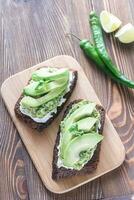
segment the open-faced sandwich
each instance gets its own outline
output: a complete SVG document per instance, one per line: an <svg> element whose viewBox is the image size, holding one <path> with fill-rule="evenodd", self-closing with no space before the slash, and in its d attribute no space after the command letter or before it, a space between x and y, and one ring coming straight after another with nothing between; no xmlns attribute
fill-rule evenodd
<svg viewBox="0 0 134 200"><path fill-rule="evenodd" d="M103 139L102 135L105 118L105 112L102 106L98 105L95 103L88 100L77 100L71 103L70 103L66 110L63 118L60 125L59 132L58 132L53 153L52 174L52 178L55 180L70 176L89 173L96 169L99 158L100 146Z"/></svg>
<svg viewBox="0 0 134 200"><path fill-rule="evenodd" d="M65 68L43 67L33 72L30 80L27 86L24 88L23 93L19 99L18 100L15 106L15 112L17 116L27 123L31 127L38 130L38 131L42 131L45 128L52 122L62 109L66 101L67 101L71 94L75 86L77 79L77 71L70 70L66 68Z"/></svg>

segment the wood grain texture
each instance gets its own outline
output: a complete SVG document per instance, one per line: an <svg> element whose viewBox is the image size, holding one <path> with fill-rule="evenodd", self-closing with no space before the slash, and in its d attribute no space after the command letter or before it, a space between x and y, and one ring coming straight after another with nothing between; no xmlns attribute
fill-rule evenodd
<svg viewBox="0 0 134 200"><path fill-rule="evenodd" d="M61 54L66 54L71 55L77 59L82 66L94 88L100 100L107 110L110 117L126 148L126 159L124 165L117 170L76 190L65 195L55 195L47 191L43 185L23 145L18 136L10 118L1 100L0 105L0 120L0 199L4 200L25 199L56 200L60 199L65 200L81 200L97 199L119 195L126 195L134 192L134 174L133 170L134 166L134 151L133 147L134 139L133 133L134 123L134 110L133 106L134 98L134 92L128 89L111 82L109 78L99 71L93 63L87 60L80 50L76 39L64 37L67 32L72 32L81 38L88 38L90 34L88 26L88 13L94 8L98 13L104 8L117 15L123 22L123 24L130 22L134 23L134 0L124 0L120 1L116 0L66 0L16 0L0 0L0 79L1 83L10 75L25 69L30 66L34 65L48 58ZM113 58L117 63L122 71L124 71L130 78L134 80L133 68L134 58L133 52L134 50L134 45L122 45L111 35L104 35L108 50ZM13 173L18 159L24 164L18 167L17 173ZM24 184L21 184L22 190L16 179L17 176L21 176ZM18 191L24 191L19 194ZM18 148L17 144L21 145Z"/></svg>
<svg viewBox="0 0 134 200"><path fill-rule="evenodd" d="M17 118L15 114L14 109L15 105L22 93L22 91L25 86L31 78L32 72L42 67L47 66L63 68L68 68L78 72L78 77L77 83L73 93L67 103L66 106L72 102L77 99L88 99L97 103L97 104L101 104L95 92L87 78L82 68L75 59L70 56L63 55L54 57L28 69L18 73L8 78L2 85L1 89L1 93L7 108L15 125L16 126L30 156L45 186L51 191L55 193L64 193L72 190L101 176L118 167L123 163L125 156L125 150L118 135L106 114L106 117L103 132L104 138L101 144L100 159L98 166L96 170L89 174L85 174L80 176L75 176L57 181L53 181L52 176L52 165L53 151L55 143L56 137L56 133L58 132L60 121L62 120L63 110L59 115L53 122L50 126L43 130L42 134L39 134L39 132L28 127L28 125ZM17 88L13 87L17 84Z"/></svg>

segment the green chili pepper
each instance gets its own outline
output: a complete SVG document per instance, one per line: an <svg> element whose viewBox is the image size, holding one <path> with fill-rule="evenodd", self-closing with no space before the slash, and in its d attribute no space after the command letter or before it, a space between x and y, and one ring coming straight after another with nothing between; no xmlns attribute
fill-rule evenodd
<svg viewBox="0 0 134 200"><path fill-rule="evenodd" d="M79 44L81 49L82 49L87 56L88 57L94 61L96 65L108 75L114 80L119 82L112 72L110 72L108 68L107 68L102 60L99 56L94 45L91 44L89 40L85 39L81 40Z"/></svg>
<svg viewBox="0 0 134 200"><path fill-rule="evenodd" d="M129 80L123 73L119 71L117 67L112 61L106 50L105 45L103 39L101 26L99 18L94 11L92 11L89 16L89 19L91 27L93 37L96 49L95 47L96 52L97 50L98 55L105 65L105 69L107 67L108 71L109 69L109 74L111 74L115 77L114 79L118 81L120 83L128 87L133 88L134 88L134 81Z"/></svg>

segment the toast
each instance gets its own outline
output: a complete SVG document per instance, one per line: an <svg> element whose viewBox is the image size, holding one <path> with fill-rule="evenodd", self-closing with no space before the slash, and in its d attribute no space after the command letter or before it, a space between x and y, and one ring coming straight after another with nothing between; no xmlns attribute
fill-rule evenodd
<svg viewBox="0 0 134 200"><path fill-rule="evenodd" d="M22 112L21 113L20 107L20 103L24 96L24 94L22 94L16 103L14 109L16 116L23 121L30 127L37 130L37 131L41 132L43 129L48 127L48 125L50 125L53 121L56 118L63 108L65 104L71 95L76 84L77 80L77 71L69 70L69 72L72 72L73 77L74 77L70 84L69 90L66 92L62 98L64 98L65 101L61 103L61 105L56 107L57 111L51 113L51 117L44 123L36 122L34 119L27 115ZM30 82L29 80L28 84Z"/></svg>
<svg viewBox="0 0 134 200"><path fill-rule="evenodd" d="M97 165L99 161L99 156L101 144L101 142L98 143L93 155L91 159L85 164L81 170L72 169L68 169L64 167L63 166L59 168L57 165L58 159L58 154L59 148L58 148L60 140L60 136L61 128L59 128L59 129L56 140L53 152L52 172L52 179L54 180L58 180L62 178L78 175L82 175L90 173L94 171L97 167ZM100 126L97 133L102 134L105 120L105 112L104 108L100 105L96 105L97 112L98 111L100 114ZM76 100L72 102L68 105L68 106L64 114L63 119L66 117L73 105L81 101L82 100Z"/></svg>

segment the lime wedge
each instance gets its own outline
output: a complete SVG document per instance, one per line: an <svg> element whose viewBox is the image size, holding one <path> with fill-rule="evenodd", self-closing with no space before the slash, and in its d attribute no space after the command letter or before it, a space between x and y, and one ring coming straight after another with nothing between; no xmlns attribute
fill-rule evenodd
<svg viewBox="0 0 134 200"><path fill-rule="evenodd" d="M100 20L102 27L103 28L105 32L110 33L118 29L122 23L117 17L110 13L105 10L103 10L100 14Z"/></svg>
<svg viewBox="0 0 134 200"><path fill-rule="evenodd" d="M115 37L116 37L123 43L130 43L134 41L134 26L130 23L127 24L120 29L115 35Z"/></svg>

